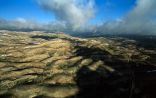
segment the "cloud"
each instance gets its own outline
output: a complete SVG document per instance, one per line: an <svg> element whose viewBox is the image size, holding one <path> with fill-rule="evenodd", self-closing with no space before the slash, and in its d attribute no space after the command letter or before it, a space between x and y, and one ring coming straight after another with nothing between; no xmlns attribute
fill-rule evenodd
<svg viewBox="0 0 156 98"><path fill-rule="evenodd" d="M132 29L136 30L137 31L149 33L152 32L154 33L156 29L153 28L153 26L156 26L155 21L156 23L156 9L155 11L156 7L156 0L137 0L136 5L128 14L125 19L125 20L127 24L127 26L128 26Z"/></svg>
<svg viewBox="0 0 156 98"><path fill-rule="evenodd" d="M18 18L14 20L10 20L0 19L0 29L15 30L38 30L41 26L41 25L34 21L23 19L25 18Z"/></svg>
<svg viewBox="0 0 156 98"><path fill-rule="evenodd" d="M156 0L137 0L136 3L136 4L133 9L130 10L125 16L120 19L118 19L114 21L109 21L105 22L101 25L98 28L97 26L98 31L97 29L98 32L107 33L113 33L117 34L119 33L126 34L124 33L133 34L156 34L156 17L155 19L156 15Z"/></svg>
<svg viewBox="0 0 156 98"><path fill-rule="evenodd" d="M3 30L8 30L23 31L36 31L34 30L39 31L47 31L51 32L60 31L68 32L69 30L67 28L66 24L62 22L58 21L46 23L41 23L31 20L27 20L23 18L18 18L14 20L12 20L0 19L0 29Z"/></svg>
<svg viewBox="0 0 156 98"><path fill-rule="evenodd" d="M25 19L20 17L15 20L22 23L26 23L28 21Z"/></svg>
<svg viewBox="0 0 156 98"><path fill-rule="evenodd" d="M95 13L94 6L94 0L39 0L39 5L46 10L47 10L55 14L56 18L60 21L62 21L66 23L69 27L73 27L70 29L77 29L85 25L86 22L94 16L94 11Z"/></svg>
<svg viewBox="0 0 156 98"><path fill-rule="evenodd" d="M49 11L55 15L56 19L55 21L47 23L40 23L33 20L28 20L21 17L18 18L13 20L0 19L0 29L15 30L32 30L57 31L72 32L81 31L87 30L84 28L87 23L94 15L95 10L94 7L94 0L36 0L37 2L44 10Z"/></svg>
<svg viewBox="0 0 156 98"><path fill-rule="evenodd" d="M136 5L133 9L133 10L129 12L128 16L132 18L137 18L135 19L139 20L143 18L146 19L151 18L156 15L156 10L155 12L156 4L156 0L137 0L136 3Z"/></svg>
<svg viewBox="0 0 156 98"><path fill-rule="evenodd" d="M51 31L49 32L57 31L61 31L69 33L75 33L79 32L79 34L86 33L84 32L88 32L91 34L112 34L156 34L156 0L136 0L136 3L134 7L128 11L129 12L122 17L118 19L109 21L101 22L94 25L89 24L88 22L95 14L95 5L94 0L38 0L39 5L45 10L55 14L56 20L57 21L46 23L39 23L35 21L21 18L18 18L14 20L10 20L0 19L0 29L15 30L34 30ZM100 12L103 13L105 12Z"/></svg>

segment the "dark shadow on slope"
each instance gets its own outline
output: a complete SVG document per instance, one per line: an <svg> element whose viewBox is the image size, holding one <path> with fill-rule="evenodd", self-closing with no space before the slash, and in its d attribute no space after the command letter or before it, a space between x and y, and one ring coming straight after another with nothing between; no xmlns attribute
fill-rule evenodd
<svg viewBox="0 0 156 98"><path fill-rule="evenodd" d="M91 48L80 46L78 46L74 47L78 50L74 53L78 56L82 56L86 58L91 58L96 61L99 60L103 60L108 58L112 56L111 55L109 52L102 50L98 48Z"/></svg>
<svg viewBox="0 0 156 98"><path fill-rule="evenodd" d="M39 95L32 98L52 98L44 95L43 95Z"/></svg>
<svg viewBox="0 0 156 98"><path fill-rule="evenodd" d="M133 61L129 62L123 61L112 55L106 51L100 49L90 48L78 46L76 52L74 53L78 56L82 56L85 58L90 58L94 60L92 61L96 61L101 60L105 62L105 64L111 67L116 69L116 71L112 73L103 67L99 67L96 71L93 71L86 67L82 67L77 73L76 79L77 87L78 85L80 91L79 91L77 95L70 98L156 98L156 94L154 92L156 88L156 76L155 78L156 72L156 67L145 63L131 62Z"/></svg>
<svg viewBox="0 0 156 98"><path fill-rule="evenodd" d="M120 70L124 70L129 69L129 62L127 61L121 60L116 56L113 55L107 51L103 50L99 48L92 48L92 47L90 48L81 46L77 46L76 49L78 50L74 53L78 56L83 56L85 58L90 58L94 61L96 61L101 60L105 62L105 64L115 69ZM130 64L133 66L132 64L134 63Z"/></svg>
<svg viewBox="0 0 156 98"><path fill-rule="evenodd" d="M79 88L79 92L77 93L78 94L69 98L129 98L126 96L129 96L129 84L130 86L129 78L125 78L126 82L124 81L120 81L120 79L124 77L122 77L114 73L110 73L106 71L106 70L101 67L100 67L95 71L93 71L86 67L82 67L77 73L77 76L75 80Z"/></svg>
<svg viewBox="0 0 156 98"><path fill-rule="evenodd" d="M137 46L140 47L142 47L146 49L151 49L152 50L156 48L156 44L155 46L156 40L156 36L152 35L142 35L128 34L123 34L119 35L106 35L104 36L108 38L112 38L116 37L114 38L118 37L129 38L127 39L135 40L137 42Z"/></svg>
<svg viewBox="0 0 156 98"><path fill-rule="evenodd" d="M6 94L0 95L0 98L18 98L12 94L8 93L4 93Z"/></svg>
<svg viewBox="0 0 156 98"><path fill-rule="evenodd" d="M135 40L137 43L138 47L142 47L146 49L151 49L151 50L156 48L156 44L155 46L156 40L156 36L144 35L133 35L129 36L131 35L125 36L127 35L123 36L123 37L127 37L127 38Z"/></svg>
<svg viewBox="0 0 156 98"><path fill-rule="evenodd" d="M36 35L31 37L32 38L39 38L47 40L55 39L59 37L51 36L40 35Z"/></svg>

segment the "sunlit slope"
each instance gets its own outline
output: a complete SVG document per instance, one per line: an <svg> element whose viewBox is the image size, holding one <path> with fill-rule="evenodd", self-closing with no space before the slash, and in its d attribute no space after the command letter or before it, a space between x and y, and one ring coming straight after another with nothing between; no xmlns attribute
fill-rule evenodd
<svg viewBox="0 0 156 98"><path fill-rule="evenodd" d="M0 96L8 98L12 97L15 98L49 98L47 97L55 98L59 98L73 96L77 94L80 90L80 88L77 80L78 80L79 71L85 67L92 71L97 71L101 75L107 79L109 76L109 74L115 74L121 77L130 73L130 64L138 64L138 66L144 66L149 64L148 59L150 59L150 56L143 54L142 48L137 48L134 41L130 40L126 40L124 46L124 42L118 42L112 39L100 38L95 38L85 39L74 37L61 33L52 34L48 33L34 32L24 33L26 32L1 32L0 35ZM87 80L87 83L83 82L79 84L86 85L90 84ZM123 87L124 90L129 89ZM152 62L151 65L155 65ZM92 85L93 81L90 81Z"/></svg>

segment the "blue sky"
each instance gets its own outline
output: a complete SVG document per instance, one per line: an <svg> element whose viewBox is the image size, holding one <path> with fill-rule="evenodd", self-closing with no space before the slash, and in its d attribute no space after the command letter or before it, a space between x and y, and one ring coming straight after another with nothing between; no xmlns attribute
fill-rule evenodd
<svg viewBox="0 0 156 98"><path fill-rule="evenodd" d="M93 20L98 21L102 21L100 20L104 21L117 19L122 17L126 14L127 14L129 10L130 10L134 7L135 3L136 0L95 0L97 9L97 15L95 19Z"/></svg>
<svg viewBox="0 0 156 98"><path fill-rule="evenodd" d="M53 14L54 13L51 13L42 9L37 3L37 0L0 0L0 18L6 19L9 20L13 20L18 18L22 18L27 19L34 20L38 22L48 22L56 20ZM114 20L123 17L135 4L136 0L95 0L96 12L95 16L91 21L92 23L96 23L101 21Z"/></svg>
<svg viewBox="0 0 156 98"><path fill-rule="evenodd" d="M9 20L13 20L18 18L22 18L26 19L35 20L41 22L43 22L52 21L54 17L51 13L47 12L46 12L40 8L40 5L39 7L35 0L0 0L0 18L8 19Z"/></svg>

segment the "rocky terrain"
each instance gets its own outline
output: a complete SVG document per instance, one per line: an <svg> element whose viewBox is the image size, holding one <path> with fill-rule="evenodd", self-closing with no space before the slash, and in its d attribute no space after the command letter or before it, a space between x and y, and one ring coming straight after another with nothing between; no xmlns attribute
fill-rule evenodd
<svg viewBox="0 0 156 98"><path fill-rule="evenodd" d="M151 49L147 49L144 47L138 46L138 42L135 40L131 40L126 38L114 37L110 38L104 37L80 38L67 35L63 33L53 33L31 32L20 32L0 31L0 98L156 98L155 90L156 88L156 48Z"/></svg>

